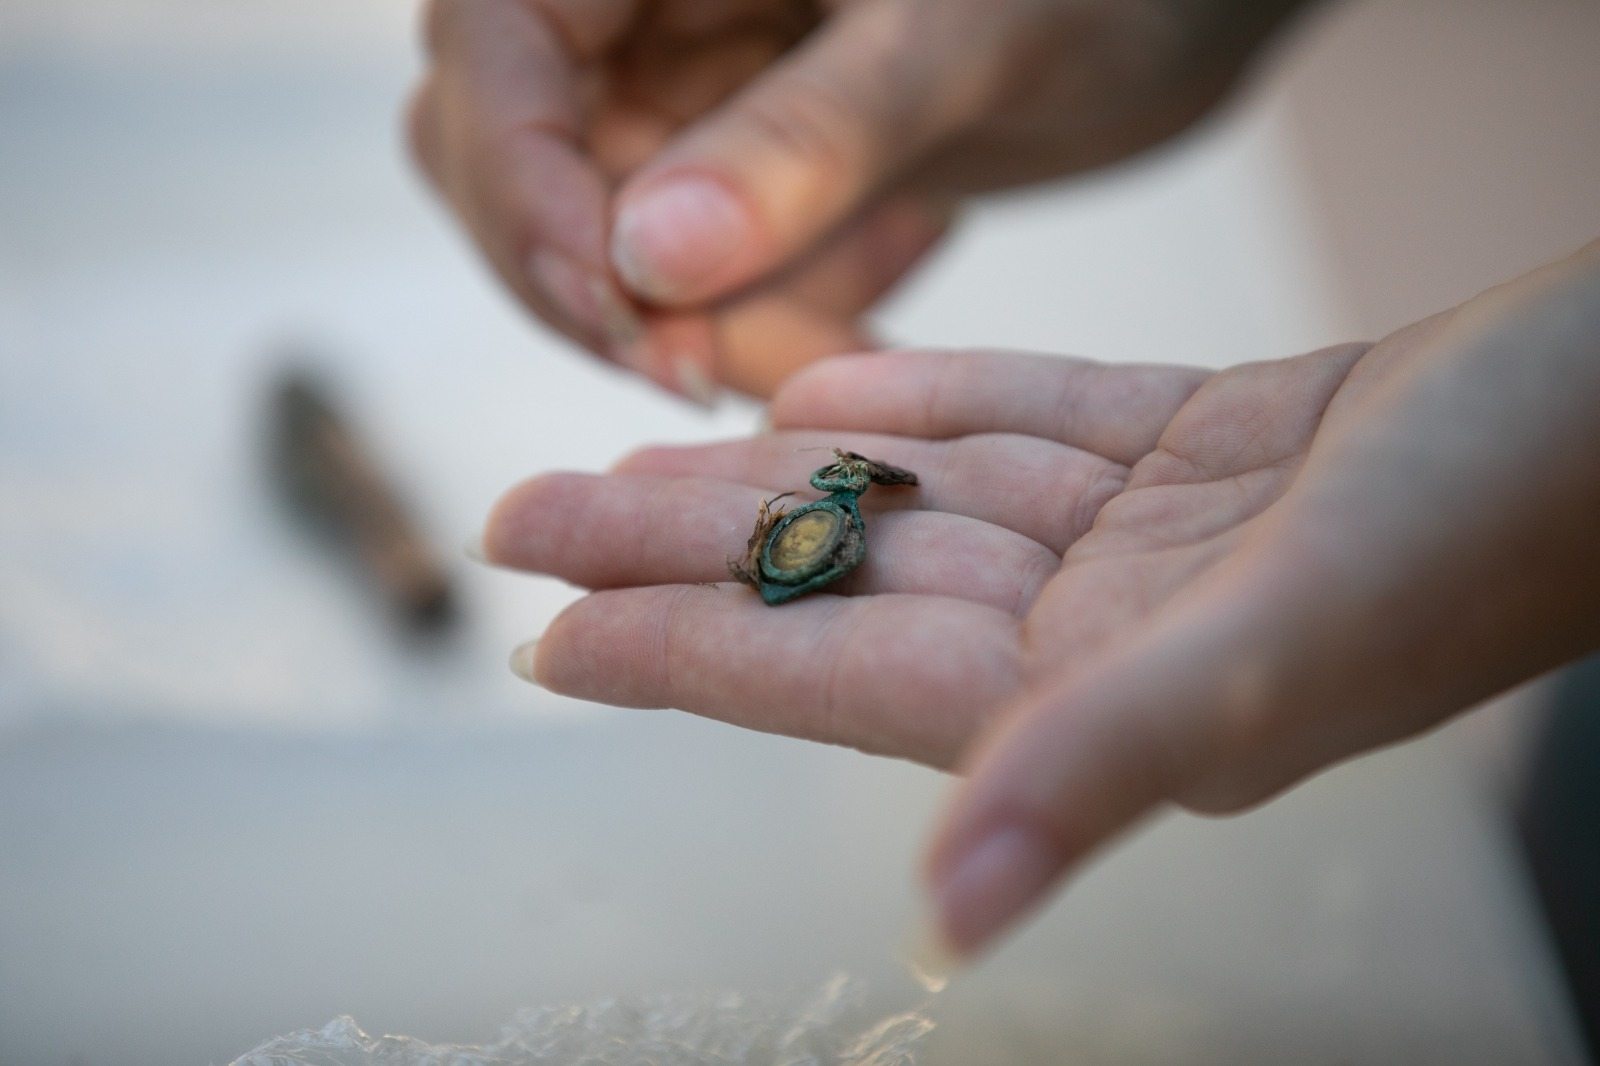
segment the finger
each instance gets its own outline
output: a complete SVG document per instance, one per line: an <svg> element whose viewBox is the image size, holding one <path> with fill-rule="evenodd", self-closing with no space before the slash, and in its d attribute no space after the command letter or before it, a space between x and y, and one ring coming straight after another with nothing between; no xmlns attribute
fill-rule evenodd
<svg viewBox="0 0 1600 1066"><path fill-rule="evenodd" d="M1281 635L1299 629L1280 608L1282 586L1304 580L1279 564L1246 570L1214 570L1207 584L1193 588L1183 604L1133 641L1090 661L1066 663L1000 714L1001 725L972 751L969 774L943 818L928 854L927 874L942 941L956 958L970 958L1041 902L1051 887L1093 852L1160 804L1203 796L1213 769L1269 744L1278 728L1268 711L1281 702L1281 660L1275 647Z"/></svg>
<svg viewBox="0 0 1600 1066"><path fill-rule="evenodd" d="M725 387L756 397L768 397L796 370L841 352L862 352L878 345L857 315L839 315L805 306L782 291L758 291L712 311L664 312L644 311L642 338L628 365L709 408Z"/></svg>
<svg viewBox="0 0 1600 1066"><path fill-rule="evenodd" d="M439 91L436 79L429 77L412 97L407 116L408 137L415 161L433 185L448 196L444 139L440 116ZM581 346L600 352L606 347L605 340L592 325L578 321L578 317L546 295L547 286L534 286L528 281L501 271L502 277L545 324Z"/></svg>
<svg viewBox="0 0 1600 1066"><path fill-rule="evenodd" d="M687 129L623 188L610 247L614 266L635 295L655 303L682 307L716 299L789 264L860 209L912 160L977 116L995 91L1005 40L1016 32L1016 17L968 4L929 5L910 0L866 0L840 8L806 42L718 109Z"/></svg>
<svg viewBox="0 0 1600 1066"><path fill-rule="evenodd" d="M435 0L428 17L429 39L435 65L427 95L427 128L416 153L461 217L497 273L522 300L596 349L616 351L638 336L637 316L611 281L604 251L608 184L581 147L583 116L579 96L579 66L625 26L634 6L626 0L592 3L504 0Z"/></svg>
<svg viewBox="0 0 1600 1066"><path fill-rule="evenodd" d="M949 200L925 195L903 195L891 197L871 207L861 218L849 224L781 280L783 293L804 306L845 316L858 316L877 303L915 268L952 227L958 205Z"/></svg>
<svg viewBox="0 0 1600 1066"><path fill-rule="evenodd" d="M1018 676L1017 622L1007 613L960 601L913 596L842 597L818 595L777 608L766 607L749 589L731 585L712 587L679 585L597 592L566 609L540 638L524 668L545 688L571 696L627 707L674 707L745 727L948 767L958 756L988 709L1014 692Z"/></svg>
<svg viewBox="0 0 1600 1066"><path fill-rule="evenodd" d="M986 434L945 441L930 441L876 434L782 431L738 441L698 446L649 448L627 457L614 468L619 472L665 476L705 476L782 491L805 487L812 472L827 461L827 449L840 447L916 471L920 483L913 488L869 492L862 499L863 506L874 510L914 507L963 515L1016 532L1060 554L1091 528L1101 508L1120 492L1130 473L1127 468L1086 452L1040 439L1007 434Z"/></svg>
<svg viewBox="0 0 1600 1066"><path fill-rule="evenodd" d="M643 331L637 344L629 349L628 365L665 386L708 407L714 404L724 386L755 396L767 397L791 371L808 363L844 351L859 351L875 344L855 315L843 316L810 308L781 290L755 292L720 308L684 312L644 310Z"/></svg>
<svg viewBox="0 0 1600 1066"><path fill-rule="evenodd" d="M940 939L955 959L971 959L1042 900L1049 889L1094 848L1127 827L1164 798L1163 748L1150 737L1154 691L1134 676L1122 681L1139 687L1118 693L1105 685L1073 685L1027 700L1003 713L1004 737L986 745L941 827L928 864L928 880ZM1160 695L1180 699L1181 691L1166 691Z"/></svg>
<svg viewBox="0 0 1600 1066"><path fill-rule="evenodd" d="M495 507L484 538L485 555L494 563L556 576L589 588L727 581L730 561L743 553L765 491L711 479L555 474L534 479L512 490ZM953 514L909 511L867 518L869 552L860 568L829 591L848 594L911 593L969 600L1016 614L1024 612L1059 566L1059 558L1037 543L1001 528Z"/></svg>
<svg viewBox="0 0 1600 1066"><path fill-rule="evenodd" d="M608 145L614 121L626 126L648 122L660 133L659 149L668 137L725 101L779 58L793 43L774 29L754 22L727 26L689 37L667 33L649 24L632 33L621 56L607 66L607 91L595 111L592 144L608 173L620 180L644 164L648 158L615 151L624 144Z"/></svg>
<svg viewBox="0 0 1600 1066"><path fill-rule="evenodd" d="M1176 414L1163 434L1158 451L1141 463L1131 482L1135 488L1213 483L1277 470L1285 480L1290 474L1288 459L1303 454L1322 425L1325 412L1335 395L1342 392L1353 367L1372 346L1355 343L1335 346L1304 355L1228 368L1211 376L1197 393L1195 402Z"/></svg>
<svg viewBox="0 0 1600 1066"><path fill-rule="evenodd" d="M751 295L717 313L713 321L716 340L718 378L737 390L762 399L770 397L788 377L813 362L845 352L870 350L879 344L867 325L856 313L844 314L813 308L781 293Z"/></svg>
<svg viewBox="0 0 1600 1066"><path fill-rule="evenodd" d="M932 439L995 431L1040 437L1089 451L1129 467L1154 449L1164 428L1210 374L1197 368L1135 365L1104 365L1082 360L1017 353L896 351L822 362L795 376L774 398L769 412L774 426L872 430Z"/></svg>
<svg viewBox="0 0 1600 1066"><path fill-rule="evenodd" d="M767 397L797 369L824 357L876 346L860 319L863 312L909 272L937 241L949 224L952 212L923 197L888 200L841 233L787 276L775 279L712 309L683 312L648 311L645 317L650 351L657 360L654 376L679 380L687 394L701 381L715 382L748 394Z"/></svg>

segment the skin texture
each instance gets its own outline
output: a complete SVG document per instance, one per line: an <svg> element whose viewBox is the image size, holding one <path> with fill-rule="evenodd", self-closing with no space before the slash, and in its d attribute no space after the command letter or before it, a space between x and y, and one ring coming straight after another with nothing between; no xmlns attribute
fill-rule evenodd
<svg viewBox="0 0 1600 1066"><path fill-rule="evenodd" d="M431 61L410 112L414 154L504 282L536 315L580 344L683 395L708 403L719 384L765 398L794 370L820 357L872 345L862 316L938 242L962 196L1046 180L1125 158L1187 127L1221 100L1257 47L1301 3L1282 0L431 0L425 34Z"/></svg>
<svg viewBox="0 0 1600 1066"><path fill-rule="evenodd" d="M1078 360L1000 353L893 352L825 361L796 376L772 400L773 432L730 443L639 451L607 475L547 474L513 489L495 508L484 539L490 560L596 589L562 614L542 637L530 667L538 682L558 692L627 707L674 707L751 727L954 768L967 776L934 838L925 870L943 942L969 958L1036 904L1092 851L1164 805L1216 813L1243 811L1335 761L1419 733L1484 698L1600 646L1600 245L1382 340L1211 373L1180 367L1105 367ZM844 585L775 610L724 577L761 500L804 483L822 446L847 448L917 471L922 486L865 496L869 560Z"/></svg>

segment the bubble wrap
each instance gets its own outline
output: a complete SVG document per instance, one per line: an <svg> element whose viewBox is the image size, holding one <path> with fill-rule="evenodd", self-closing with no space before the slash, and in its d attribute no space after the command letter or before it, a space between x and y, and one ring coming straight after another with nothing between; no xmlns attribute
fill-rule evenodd
<svg viewBox="0 0 1600 1066"><path fill-rule="evenodd" d="M347 1015L316 1030L304 1030L273 1039L235 1060L230 1066L658 1066L706 1066L710 1064L749 1064L753 1066L914 1066L914 1047L933 1029L933 1021L917 1010L874 1021L861 1021L863 993L859 982L840 974L810 996L796 999L728 993L717 995L661 995L523 1010L502 1030L499 1039L486 1045L434 1045L404 1036L369 1036Z"/></svg>

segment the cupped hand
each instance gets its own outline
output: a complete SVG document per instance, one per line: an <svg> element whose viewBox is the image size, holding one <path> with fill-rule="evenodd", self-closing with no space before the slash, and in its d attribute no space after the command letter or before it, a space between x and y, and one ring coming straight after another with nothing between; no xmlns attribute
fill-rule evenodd
<svg viewBox="0 0 1600 1066"><path fill-rule="evenodd" d="M708 401L718 384L765 397L793 370L823 355L861 349L871 342L861 316L940 238L958 198L970 192L1037 181L1115 160L1165 138L1207 111L1232 83L1255 47L1301 0L656 0L432 0L427 21L431 65L411 111L416 154L507 285L542 318L585 346L692 398Z"/></svg>
<svg viewBox="0 0 1600 1066"><path fill-rule="evenodd" d="M1239 811L1342 757L1424 730L1455 710L1600 645L1600 460L1600 247L1386 339L1212 373L1180 368L1116 367L1027 355L888 353L822 362L794 378L772 401L773 432L735 443L641 451L604 476L548 475L518 486L495 509L485 539L490 559L597 589L564 612L522 659L521 670L554 691L628 707L676 707L747 726L970 771L927 865L944 942L962 957L978 951L1093 849L1163 804L1213 812ZM843 585L775 609L726 577L763 499L802 485L835 445L918 471L921 486L866 494L868 560Z"/></svg>

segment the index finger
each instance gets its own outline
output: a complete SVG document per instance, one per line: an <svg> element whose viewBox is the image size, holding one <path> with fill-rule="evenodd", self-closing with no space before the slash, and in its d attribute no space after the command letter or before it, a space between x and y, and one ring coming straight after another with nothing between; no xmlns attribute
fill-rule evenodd
<svg viewBox="0 0 1600 1066"><path fill-rule="evenodd" d="M900 350L842 357L817 363L793 376L772 400L770 417L775 427L865 430L929 438L947 438L979 433L1007 432L1052 440L1130 466L1153 450L1176 413L1211 375L1201 368L1157 365L1111 365L1067 357L1010 352Z"/></svg>
<svg viewBox="0 0 1600 1066"><path fill-rule="evenodd" d="M414 139L425 169L448 198L497 273L520 298L588 344L615 353L638 336L638 318L610 280L605 253L608 186L599 169L583 148L582 69L625 29L635 14L636 0L433 0L427 15L427 39L436 65L417 102Z"/></svg>

